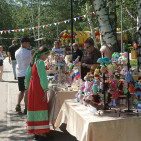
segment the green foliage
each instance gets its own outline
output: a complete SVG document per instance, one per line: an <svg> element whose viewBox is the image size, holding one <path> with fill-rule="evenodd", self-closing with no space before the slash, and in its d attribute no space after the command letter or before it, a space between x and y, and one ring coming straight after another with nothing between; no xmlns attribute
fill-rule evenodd
<svg viewBox="0 0 141 141"><path fill-rule="evenodd" d="M38 2L39 0L1 0L0 3L0 18L1 16L0 25L0 31L5 30L21 29L25 28L34 27L38 25L38 9L39 11ZM66 29L71 29L71 24L69 23L63 23L55 26L53 23L55 23L66 20L70 19L70 8L71 10L70 4L70 0L41 0L40 19L40 25L43 25L52 24L52 26L47 27L43 29L42 27L40 30L40 37L45 39L42 42L42 44L49 44L50 47L55 39L56 41L60 32ZM115 27L121 28L121 0L116 0L116 4L114 6L113 4L113 0L104 0L108 11L113 28L114 31ZM29 36L33 40L38 38L38 31L37 29L29 31L13 33L15 32L0 35L0 38L20 38L24 36ZM73 16L76 17L86 14L86 8L85 4L86 2L91 2L92 0L73 0ZM128 14L125 9L125 7L123 7L123 30L127 30L128 29L136 26L137 24ZM90 29L89 25L86 18L82 18L81 20L74 21L74 30L81 31L89 31ZM136 8L136 0L125 0L125 5L131 13L135 18L137 17ZM136 29L132 30L128 31L128 35L129 41L128 41L131 45L135 38ZM0 44L3 44L4 47L8 47L11 43L11 40L4 40L0 39ZM95 28L98 26L97 17L96 15L92 15L92 20ZM94 10L90 3L90 12L94 11ZM33 47L36 44L32 44Z"/></svg>

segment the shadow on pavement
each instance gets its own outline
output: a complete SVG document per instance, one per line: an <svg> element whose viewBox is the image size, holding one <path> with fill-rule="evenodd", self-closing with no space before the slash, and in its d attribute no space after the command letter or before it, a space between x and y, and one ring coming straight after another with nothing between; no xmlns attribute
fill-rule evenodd
<svg viewBox="0 0 141 141"><path fill-rule="evenodd" d="M3 73L9 73L13 71L11 71L3 71Z"/></svg>
<svg viewBox="0 0 141 141"><path fill-rule="evenodd" d="M14 83L18 83L18 81L9 81L3 80L2 82Z"/></svg>
<svg viewBox="0 0 141 141"><path fill-rule="evenodd" d="M54 130L51 130L49 134L53 136L54 138L51 140L49 141L77 141L77 139L73 136L71 135L67 132L62 132Z"/></svg>

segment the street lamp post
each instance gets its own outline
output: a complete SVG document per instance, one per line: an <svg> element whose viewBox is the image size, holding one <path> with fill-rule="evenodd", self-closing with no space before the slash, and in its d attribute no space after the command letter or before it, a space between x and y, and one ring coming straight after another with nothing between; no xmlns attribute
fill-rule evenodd
<svg viewBox="0 0 141 141"><path fill-rule="evenodd" d="M123 6L123 0L121 0L121 52L123 52L123 12L122 14Z"/></svg>

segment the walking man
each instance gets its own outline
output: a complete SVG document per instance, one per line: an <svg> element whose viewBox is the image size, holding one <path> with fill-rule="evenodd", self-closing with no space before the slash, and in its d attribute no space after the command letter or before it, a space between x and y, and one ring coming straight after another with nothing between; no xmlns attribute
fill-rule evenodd
<svg viewBox="0 0 141 141"><path fill-rule="evenodd" d="M30 44L30 39L26 37L24 38L22 38L21 41L21 47L15 52L15 56L17 63L16 68L16 72L18 79L18 83L19 91L17 104L15 109L16 109L17 112L20 112L21 111L21 107L20 104L23 98L24 98L25 107L24 112L25 115L27 112L27 90L26 92L24 84L25 74L26 70L30 63L31 55L31 51L29 50Z"/></svg>
<svg viewBox="0 0 141 141"><path fill-rule="evenodd" d="M15 81L17 79L16 74L16 65L17 63L15 57L15 53L18 48L19 48L16 44L16 40L14 40L13 39L12 44L9 48L8 50L9 54L8 52L9 60L10 65L12 62L12 65L14 77Z"/></svg>

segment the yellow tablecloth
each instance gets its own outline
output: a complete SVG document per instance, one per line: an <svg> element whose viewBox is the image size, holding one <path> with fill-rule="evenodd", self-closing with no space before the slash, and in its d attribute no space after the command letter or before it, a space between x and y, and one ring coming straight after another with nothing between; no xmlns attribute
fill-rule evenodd
<svg viewBox="0 0 141 141"><path fill-rule="evenodd" d="M50 91L48 94L48 102L49 116L49 120L53 125L54 123L54 122L56 119L60 109L61 109L62 103L63 105L64 100L69 99L74 99L75 97L75 93L76 95L77 91L59 91L58 92L59 88L57 90L53 89L57 86L53 87L52 88L51 86Z"/></svg>
<svg viewBox="0 0 141 141"><path fill-rule="evenodd" d="M65 101L59 113L55 123L55 127L59 127L62 123L66 123L67 125L67 131L74 136L80 141L141 141L141 117L134 117L122 118L117 116L114 112L112 113L116 116L114 117L105 115L95 116L91 114L88 110L88 107L85 106L80 103L79 103L74 100L65 100Z"/></svg>

